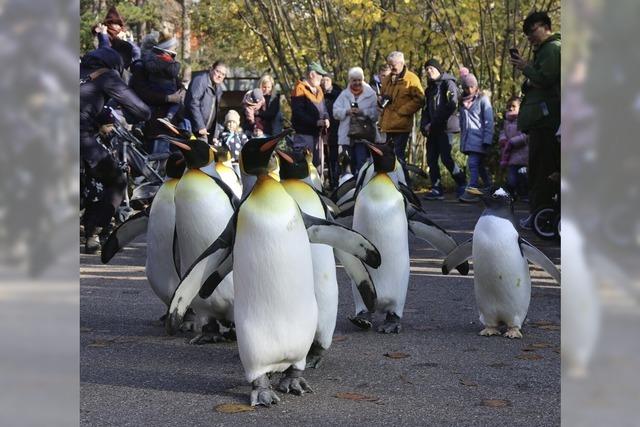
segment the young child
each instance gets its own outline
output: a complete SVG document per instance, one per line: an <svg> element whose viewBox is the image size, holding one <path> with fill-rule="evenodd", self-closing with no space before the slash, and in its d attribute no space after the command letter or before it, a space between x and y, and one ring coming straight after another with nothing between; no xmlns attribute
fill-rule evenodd
<svg viewBox="0 0 640 427"><path fill-rule="evenodd" d="M161 33L157 44L143 54L142 59L143 67L147 75L149 87L154 90L166 95L170 95L177 91L179 87L179 82L178 78L180 70L181 64L175 60L177 53L171 49L176 49L178 42L176 38L166 34ZM170 122L180 109L181 103L171 103L166 113L165 120Z"/></svg>
<svg viewBox="0 0 640 427"><path fill-rule="evenodd" d="M264 123L262 119L259 115L261 110L265 110L266 108L264 94L260 88L256 88L246 93L242 103L246 121L246 131L249 136L258 137L264 136Z"/></svg>
<svg viewBox="0 0 640 427"><path fill-rule="evenodd" d="M234 110L229 110L225 117L225 130L221 133L219 141L214 146L226 145L232 157L232 164L234 169L240 177L240 172L238 164L240 153L243 146L248 140L247 136L242 131L240 127L240 116L238 112Z"/></svg>
<svg viewBox="0 0 640 427"><path fill-rule="evenodd" d="M524 199L527 194L526 174L518 173L522 168L526 168L528 163L529 150L528 145L528 136L517 129L517 120L521 99L516 96L512 96L507 103L507 109L505 113L504 125L499 137L499 142L501 149L501 155L500 166L507 169L507 184L509 191L513 194L517 194Z"/></svg>
<svg viewBox="0 0 640 427"><path fill-rule="evenodd" d="M473 74L469 73L462 78L463 93L459 104L460 120L460 149L463 153L468 155L468 167L470 174L468 186L459 198L460 202L473 203L479 201L483 192L479 188L479 179L481 178L485 188L491 187L491 180L485 164L485 158L493 140L493 111L488 97L479 90L477 79Z"/></svg>

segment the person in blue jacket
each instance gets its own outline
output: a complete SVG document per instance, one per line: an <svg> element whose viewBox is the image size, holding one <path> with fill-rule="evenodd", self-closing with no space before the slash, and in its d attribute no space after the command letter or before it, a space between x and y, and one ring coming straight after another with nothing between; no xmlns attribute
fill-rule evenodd
<svg viewBox="0 0 640 427"><path fill-rule="evenodd" d="M222 125L218 124L220 104L223 91L222 85L227 74L227 66L219 60L213 63L209 70L202 71L194 74L185 97L185 116L190 122L194 134L199 138L211 144L217 143L218 137L223 129Z"/></svg>

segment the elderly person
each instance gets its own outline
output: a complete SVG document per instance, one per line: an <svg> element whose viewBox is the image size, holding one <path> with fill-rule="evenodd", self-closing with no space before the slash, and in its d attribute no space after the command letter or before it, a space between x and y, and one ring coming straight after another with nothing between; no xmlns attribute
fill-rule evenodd
<svg viewBox="0 0 640 427"><path fill-rule="evenodd" d="M410 133L413 126L413 115L424 106L424 92L420 80L417 75L406 68L403 52L395 51L388 55L387 60L391 73L382 80L381 101L382 112L380 118L380 127L382 132L387 134L387 142L394 142L396 157L400 162L408 179L405 163L405 151Z"/></svg>
<svg viewBox="0 0 640 427"><path fill-rule="evenodd" d="M275 83L273 78L271 75L265 74L260 80L258 86L262 91L263 96L265 100L264 108L258 112L258 115L263 122L264 130L264 135L274 135L280 133L282 130L282 114L280 108L280 94L275 91Z"/></svg>
<svg viewBox="0 0 640 427"><path fill-rule="evenodd" d="M338 185L339 174L338 153L339 149L338 144L338 133L339 121L333 115L333 106L336 100L342 91L341 87L334 83L331 75L325 75L321 81L321 85L324 95L325 106L329 115L330 125L328 136L328 144L329 160L328 164L329 174L330 188L335 189Z"/></svg>
<svg viewBox="0 0 640 427"><path fill-rule="evenodd" d="M291 106L292 114L291 118L292 126L296 133L293 143L294 147L304 147L313 152L313 163L316 167L321 163L318 148L319 137L321 132L326 132L330 125L329 116L324 101L324 95L320 85L322 77L328 74L318 62L312 62L307 66L305 76L296 83L291 95Z"/></svg>
<svg viewBox="0 0 640 427"><path fill-rule="evenodd" d="M353 139L348 136L351 124L351 120L357 117L368 117L372 125L376 122L378 117L377 98L375 91L368 84L364 82L364 73L361 67L354 67L349 70L348 75L349 82L347 88L340 93L333 106L333 114L336 119L340 121L338 133L338 142L340 146L350 152L350 157L352 161L352 171L355 176L367 159L369 154L365 140L357 139Z"/></svg>
<svg viewBox="0 0 640 427"><path fill-rule="evenodd" d="M189 120L194 133L198 138L206 141L211 144L217 142L218 135L222 130L222 126L217 124L221 97L223 92L222 85L227 73L227 66L221 61L216 61L209 70L199 72L194 74L185 97L185 116Z"/></svg>

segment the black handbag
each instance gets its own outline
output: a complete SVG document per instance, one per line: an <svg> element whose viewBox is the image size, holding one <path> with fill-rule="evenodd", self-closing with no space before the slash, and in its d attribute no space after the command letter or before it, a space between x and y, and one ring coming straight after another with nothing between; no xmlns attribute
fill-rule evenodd
<svg viewBox="0 0 640 427"><path fill-rule="evenodd" d="M369 117L365 116L356 115L351 117L350 122L349 128L348 137L352 139L356 139L365 140L369 142L375 142L376 136L376 131L375 124Z"/></svg>

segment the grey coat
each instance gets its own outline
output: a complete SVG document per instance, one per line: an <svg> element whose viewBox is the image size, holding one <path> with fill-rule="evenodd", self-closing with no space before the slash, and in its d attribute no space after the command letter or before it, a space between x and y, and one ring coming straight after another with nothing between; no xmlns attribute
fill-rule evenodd
<svg viewBox="0 0 640 427"><path fill-rule="evenodd" d="M493 114L493 110L489 100L485 95L479 93L473 101L472 105L467 109L461 101L459 109L460 125L460 149L464 154L473 153L479 153L484 154L488 148L493 142L494 123Z"/></svg>
<svg viewBox="0 0 640 427"><path fill-rule="evenodd" d="M185 110L186 117L191 122L191 126L195 134L200 129L207 128L207 130L217 130L216 124L220 101L222 94L222 88L213 84L211 80L209 70L198 73L194 75L191 81L185 97ZM208 123L210 116L212 121Z"/></svg>

